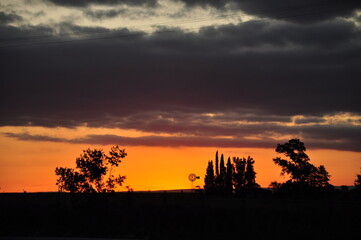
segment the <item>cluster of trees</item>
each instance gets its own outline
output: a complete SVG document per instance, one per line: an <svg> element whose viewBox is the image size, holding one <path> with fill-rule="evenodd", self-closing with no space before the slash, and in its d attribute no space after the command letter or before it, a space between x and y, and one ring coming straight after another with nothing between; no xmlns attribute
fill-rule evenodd
<svg viewBox="0 0 361 240"><path fill-rule="evenodd" d="M76 160L76 169L59 167L55 168L55 173L58 177L56 185L58 186L59 193L64 191L74 193L103 193L114 192L117 186L122 186L126 176L115 176L113 173L114 168L118 167L122 159L127 155L124 149L120 149L119 146L113 146L108 155L103 152L103 150L98 149L90 150L92 149L83 150L83 153Z"/></svg>
<svg viewBox="0 0 361 240"><path fill-rule="evenodd" d="M215 157L215 165L212 160L208 162L208 164L204 181L205 183L204 188L207 193L212 193L231 194L235 191L236 193L240 193L247 189L252 189L260 187L256 182L256 173L254 169L254 159L249 156L246 160L246 158L233 157L233 161L231 163L231 158L229 157L225 166L224 155L222 154L219 162L218 154L217 150Z"/></svg>
<svg viewBox="0 0 361 240"><path fill-rule="evenodd" d="M74 193L101 193L114 192L116 188L124 183L125 176L115 175L113 173L114 168L118 167L122 160L127 155L124 149L120 149L119 146L113 146L108 155L99 149L86 149L76 160L76 169L70 168L57 167L54 172L58 178L56 184L60 193L64 191ZM330 175L322 164L317 167L310 163L310 159L306 153L306 147L299 139L295 138L283 144L278 144L276 148L277 153L285 155L288 159L283 159L279 157L273 159L274 163L281 167L281 175L289 175L290 179L283 183L273 182L269 185L277 191L295 191L314 189L331 189L334 187L329 183ZM254 159L249 156L246 158L233 157L232 162L229 156L226 165L224 159L223 153L219 159L217 150L215 157L215 161L209 161L206 171L204 188L207 193L214 193L225 194L240 193L261 187L256 182L256 173L254 169ZM355 182L356 190L361 191L361 174L357 174ZM128 190L133 191L128 185Z"/></svg>
<svg viewBox="0 0 361 240"><path fill-rule="evenodd" d="M276 148L277 153L285 155L289 159L283 159L279 157L273 159L274 163L281 167L281 175L289 175L290 179L283 183L273 182L269 185L276 190L283 191L288 191L293 190L302 191L312 189L330 189L334 187L329 183L330 179L330 175L326 170L325 166L321 165L317 167L310 163L310 159L306 153L306 148L303 142L296 138L294 138L283 144L278 144ZM213 161L209 161L206 171L204 188L207 193L240 193L252 189L259 188L259 186L256 182L256 173L254 169L254 161L252 157L244 158L233 158L233 163L229 157L225 167L223 153L221 156L220 163L218 163L218 152L217 150L215 161L215 172L214 169ZM358 179L357 181L361 183L361 175L358 175Z"/></svg>

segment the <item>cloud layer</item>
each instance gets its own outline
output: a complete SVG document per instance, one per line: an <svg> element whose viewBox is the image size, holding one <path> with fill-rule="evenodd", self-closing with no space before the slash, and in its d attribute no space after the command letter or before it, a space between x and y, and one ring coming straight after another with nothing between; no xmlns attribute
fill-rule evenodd
<svg viewBox="0 0 361 240"><path fill-rule="evenodd" d="M295 16L305 10L319 12L325 1L312 5L308 0L290 4L280 1L272 8L267 1L183 1L187 8L216 8L220 11L227 11L230 5L258 18L250 21L203 27L197 32L189 32L162 25L157 32L150 34L126 29L114 30L103 27L80 26L71 21L27 26L15 24L24 20L19 12L8 10L0 13L1 24L0 29L0 63L3 69L0 74L1 81L0 126L14 126L75 127L79 126L133 129L151 133L178 134L174 137L151 136L133 139L125 136L89 136L82 139L75 139L70 142L104 143L113 142L135 145L260 147L273 147L276 140L291 136L303 137L318 147L360 151L360 106L361 44L360 39L359 4L355 1L346 1L341 8L338 1L329 1L333 10L326 14ZM66 8L76 8L86 12L91 4L98 5L99 1L55 1L51 3ZM162 2L152 1L102 1L102 4L134 4L155 7ZM15 135L8 132L7 136L25 140L38 140L43 138L32 135ZM71 33L54 35L55 26L60 31ZM337 123L331 122L327 116L338 117ZM92 14L93 19L102 19L103 15ZM290 16L282 18L281 9ZM60 139L47 139L47 141L64 141Z"/></svg>

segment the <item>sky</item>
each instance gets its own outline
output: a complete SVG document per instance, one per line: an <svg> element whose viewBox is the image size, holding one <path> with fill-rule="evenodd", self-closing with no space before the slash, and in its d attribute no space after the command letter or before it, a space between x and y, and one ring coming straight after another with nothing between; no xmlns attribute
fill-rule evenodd
<svg viewBox="0 0 361 240"><path fill-rule="evenodd" d="M284 181L288 178L280 176L280 168L273 164L272 159L278 156L275 151L276 145L298 137L305 143L312 164L324 164L331 175L331 183L335 185L352 185L361 166L361 1L350 0L151 0L1 0L0 7L0 192L25 191L56 191L54 167L75 167L75 160L86 148L98 148L108 152L113 145L120 145L128 154L121 165L119 173L127 176L126 184L137 190L162 190L191 187L187 177L192 172L202 177L193 184L202 186L207 162L213 159L217 150L227 158L252 156L256 162L257 182L264 188L272 181Z"/></svg>

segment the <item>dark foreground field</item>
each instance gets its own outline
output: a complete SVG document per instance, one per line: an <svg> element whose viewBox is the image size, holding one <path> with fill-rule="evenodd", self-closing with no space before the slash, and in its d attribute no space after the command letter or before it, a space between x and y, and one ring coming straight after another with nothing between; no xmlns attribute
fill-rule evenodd
<svg viewBox="0 0 361 240"><path fill-rule="evenodd" d="M90 195L82 194L78 195L59 193L21 193L17 194L0 194L0 237L82 237L105 238L152 239L268 239L273 238L282 239L356 239L360 236L361 224L361 202L359 198L346 195L339 195L331 198L305 199L276 198L272 196L234 197L209 196L198 193L123 193ZM354 238L350 236L359 236Z"/></svg>

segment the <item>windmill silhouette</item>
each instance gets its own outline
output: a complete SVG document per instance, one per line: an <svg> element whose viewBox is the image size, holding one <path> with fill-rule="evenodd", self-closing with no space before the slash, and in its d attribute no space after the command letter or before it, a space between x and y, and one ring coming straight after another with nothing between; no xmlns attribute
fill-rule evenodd
<svg viewBox="0 0 361 240"><path fill-rule="evenodd" d="M193 184L194 181L196 181L196 179L200 179L200 177L193 173L192 173L190 174L189 174L188 178L191 182L191 189L194 189Z"/></svg>

